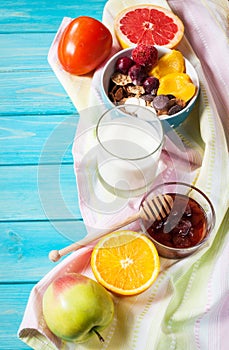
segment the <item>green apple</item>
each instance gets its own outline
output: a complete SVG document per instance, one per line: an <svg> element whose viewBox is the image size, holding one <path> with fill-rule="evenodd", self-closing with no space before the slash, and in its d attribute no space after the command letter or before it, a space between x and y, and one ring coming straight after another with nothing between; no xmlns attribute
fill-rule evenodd
<svg viewBox="0 0 229 350"><path fill-rule="evenodd" d="M81 274L73 273L69 273L54 280L47 288L43 296L43 312L44 318L48 327L54 334L62 339L79 343L85 341L95 333L101 341L104 341L99 332L109 325L113 318L114 312L114 304L111 294L101 285L97 282Z"/></svg>

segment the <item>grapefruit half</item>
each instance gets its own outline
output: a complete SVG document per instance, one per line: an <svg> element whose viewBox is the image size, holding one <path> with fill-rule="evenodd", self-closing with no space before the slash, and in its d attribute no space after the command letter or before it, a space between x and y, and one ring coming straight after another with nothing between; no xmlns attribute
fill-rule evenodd
<svg viewBox="0 0 229 350"><path fill-rule="evenodd" d="M117 15L114 22L114 27L116 35L122 48L128 48L139 44L163 46L169 48L175 48L181 40L184 34L184 26L182 21L171 11L159 6L151 5L138 5L126 8Z"/></svg>

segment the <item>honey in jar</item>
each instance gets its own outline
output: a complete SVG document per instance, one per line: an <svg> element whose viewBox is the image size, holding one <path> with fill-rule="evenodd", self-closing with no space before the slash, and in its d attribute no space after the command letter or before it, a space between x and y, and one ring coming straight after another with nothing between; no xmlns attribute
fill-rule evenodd
<svg viewBox="0 0 229 350"><path fill-rule="evenodd" d="M191 247L195 246L203 240L206 234L207 220L205 212L203 208L193 199L185 195L180 194L168 193L173 199L174 203L170 213L163 219L156 220L152 224L147 230L148 233L153 239L162 244L169 247L182 249Z"/></svg>

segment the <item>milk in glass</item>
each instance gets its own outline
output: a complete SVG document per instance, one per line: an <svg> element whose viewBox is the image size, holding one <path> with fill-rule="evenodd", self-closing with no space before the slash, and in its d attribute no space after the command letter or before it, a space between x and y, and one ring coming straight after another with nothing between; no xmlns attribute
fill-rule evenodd
<svg viewBox="0 0 229 350"><path fill-rule="evenodd" d="M121 117L114 120L108 120L102 123L99 127L97 134L100 145L97 157L97 165L100 178L108 185L114 189L125 191L141 189L153 182L157 169L162 146L162 131L158 132L158 124L129 116L124 117L126 118Z"/></svg>

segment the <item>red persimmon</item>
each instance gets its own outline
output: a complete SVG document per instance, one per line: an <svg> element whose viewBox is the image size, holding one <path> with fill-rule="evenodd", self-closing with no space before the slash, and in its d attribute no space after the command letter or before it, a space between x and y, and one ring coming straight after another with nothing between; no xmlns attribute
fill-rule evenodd
<svg viewBox="0 0 229 350"><path fill-rule="evenodd" d="M71 21L64 31L60 39L58 47L58 57L63 69L72 74L77 75L83 75L92 71L107 58L111 50L112 44L112 35L106 26L96 19L86 16L81 16Z"/></svg>

